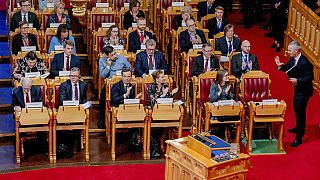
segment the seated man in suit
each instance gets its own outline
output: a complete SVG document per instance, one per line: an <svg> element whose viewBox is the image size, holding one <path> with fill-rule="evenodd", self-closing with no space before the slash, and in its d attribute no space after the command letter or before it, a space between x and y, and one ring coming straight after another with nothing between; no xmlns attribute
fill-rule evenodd
<svg viewBox="0 0 320 180"><path fill-rule="evenodd" d="M188 20L187 20L186 24L188 28L188 29L180 33L180 48L182 52L186 52L187 53L191 47L192 49L194 44L202 44L207 42L203 31L201 30L196 29L196 26L194 20L190 19Z"/></svg>
<svg viewBox="0 0 320 180"><path fill-rule="evenodd" d="M38 31L40 28L40 27L36 14L32 12L30 12L31 3L27 0L20 0L19 3L21 7L21 9L20 11L13 14L10 25L10 31L12 32L16 31L14 30L19 27L19 22L21 21L25 21L31 24L33 24L33 28L36 28Z"/></svg>
<svg viewBox="0 0 320 180"><path fill-rule="evenodd" d="M148 39L152 39L152 33L147 31L146 30L146 20L144 17L140 17L137 22L137 26L138 26L137 30L134 31L129 34L129 52L133 52L136 53L138 49L139 50L141 49L141 45L145 45L145 44Z"/></svg>
<svg viewBox="0 0 320 180"><path fill-rule="evenodd" d="M208 1L203 1L198 3L197 5L198 13L197 18L199 19L196 19L200 22L202 17L203 17L209 14L214 14L215 7L216 5L215 0L206 0Z"/></svg>
<svg viewBox="0 0 320 180"><path fill-rule="evenodd" d="M256 56L256 55L250 53L250 43L248 40L244 40L241 46L242 52L233 56L232 59L232 74L237 78L240 80L243 74L249 71L254 70L260 70L257 57Z"/></svg>
<svg viewBox="0 0 320 180"><path fill-rule="evenodd" d="M202 55L196 57L192 65L192 76L198 76L203 73L209 71L213 70L217 70L220 68L219 61L217 57L212 54L213 50L211 44L207 43L204 43L202 49Z"/></svg>
<svg viewBox="0 0 320 180"><path fill-rule="evenodd" d="M70 71L70 79L60 84L59 91L59 106L61 106L63 105L63 101L68 101L72 100L75 101L79 101L79 104L83 104L87 102L87 86L85 82L80 80L80 69L77 67L73 67Z"/></svg>
<svg viewBox="0 0 320 180"><path fill-rule="evenodd" d="M111 46L106 46L104 49L105 56L99 59L99 67L100 75L103 79L107 78L110 79L124 68L128 68L131 69L131 65L125 57L121 55L119 55L115 52L113 47Z"/></svg>
<svg viewBox="0 0 320 180"><path fill-rule="evenodd" d="M33 79L24 77L21 81L21 86L17 88L13 89L12 100L12 107L14 107L14 110L19 111L21 111L21 108L25 108L26 104L26 103L35 102L41 102L43 101L42 92L40 88L40 87L31 85L33 84L33 81L31 80Z"/></svg>
<svg viewBox="0 0 320 180"><path fill-rule="evenodd" d="M224 13L224 8L220 6L217 6L215 9L215 17L208 20L207 27L206 27L209 31L209 35L207 36L211 39L212 39L214 35L223 31L224 27L229 23L228 19L227 19L223 17Z"/></svg>
<svg viewBox="0 0 320 180"><path fill-rule="evenodd" d="M178 30L179 27L185 27L186 25L186 21L189 19L193 19L194 21L194 18L192 16L192 10L190 6L185 6L185 8L184 6L182 10L181 8L181 14L175 16L174 19L174 29L177 30Z"/></svg>
<svg viewBox="0 0 320 180"><path fill-rule="evenodd" d="M36 37L34 34L28 33L28 28L29 30L28 23L29 22L23 21L22 21L19 23L20 33L14 36L13 35L12 46L12 54L18 55L17 54L21 51L21 47L34 46L36 46L36 50L38 50L37 41Z"/></svg>
<svg viewBox="0 0 320 180"><path fill-rule="evenodd" d="M150 39L146 41L146 50L138 53L136 56L135 66L136 72L136 76L139 77L144 77L144 76L149 74L149 70L164 70L164 73L167 74L168 72L167 68L167 64L164 58L164 56L162 52L156 50L156 42L154 39Z"/></svg>
<svg viewBox="0 0 320 180"><path fill-rule="evenodd" d="M80 58L72 54L73 49L74 47L74 43L70 40L66 40L63 46L64 46L64 52L56 54L55 54L53 59L51 63L51 68L50 73L53 78L56 76L59 76L59 71L69 71L71 68L76 67L80 69Z"/></svg>
<svg viewBox="0 0 320 180"><path fill-rule="evenodd" d="M234 26L230 24L229 24L225 26L224 31L224 36L216 40L215 49L215 51L221 51L222 55L225 56L226 56L232 53L233 52L240 52L241 48L240 47L240 40L238 37L234 36Z"/></svg>

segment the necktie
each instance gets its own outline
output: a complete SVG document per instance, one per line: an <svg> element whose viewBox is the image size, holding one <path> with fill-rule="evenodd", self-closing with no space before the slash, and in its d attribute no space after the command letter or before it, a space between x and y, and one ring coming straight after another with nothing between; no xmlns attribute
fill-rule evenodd
<svg viewBox="0 0 320 180"><path fill-rule="evenodd" d="M30 100L29 93L26 93L26 103L30 103Z"/></svg>
<svg viewBox="0 0 320 180"><path fill-rule="evenodd" d="M24 14L23 17L23 21L27 21L26 14Z"/></svg>
<svg viewBox="0 0 320 180"><path fill-rule="evenodd" d="M209 5L207 10L207 14L209 14L211 7L211 5Z"/></svg>
<svg viewBox="0 0 320 180"><path fill-rule="evenodd" d="M74 87L75 91L75 100L78 100L78 89L77 84L74 84L75 88Z"/></svg>
<svg viewBox="0 0 320 180"><path fill-rule="evenodd" d="M218 28L218 31L221 32L222 32L221 23L221 21L219 19L217 24Z"/></svg>
<svg viewBox="0 0 320 180"><path fill-rule="evenodd" d="M71 57L67 56L66 57L67 61L66 59L66 71L69 71L70 70L69 63L69 58Z"/></svg>
<svg viewBox="0 0 320 180"><path fill-rule="evenodd" d="M140 32L140 42L143 43L144 39L144 32Z"/></svg>
<svg viewBox="0 0 320 180"><path fill-rule="evenodd" d="M24 46L29 46L29 43L28 38L29 37L26 36L22 37L22 38Z"/></svg>
<svg viewBox="0 0 320 180"><path fill-rule="evenodd" d="M149 70L153 70L154 68L152 56L153 55L149 55Z"/></svg>
<svg viewBox="0 0 320 180"><path fill-rule="evenodd" d="M249 65L246 53L244 56L244 60L246 64L246 71L247 71L251 70L249 69Z"/></svg>
<svg viewBox="0 0 320 180"><path fill-rule="evenodd" d="M209 59L205 59L205 66L204 71L205 73L208 69L208 65Z"/></svg>
<svg viewBox="0 0 320 180"><path fill-rule="evenodd" d="M229 45L228 49L228 53L229 55L232 51L232 45L230 40L229 42L229 43L228 47Z"/></svg>

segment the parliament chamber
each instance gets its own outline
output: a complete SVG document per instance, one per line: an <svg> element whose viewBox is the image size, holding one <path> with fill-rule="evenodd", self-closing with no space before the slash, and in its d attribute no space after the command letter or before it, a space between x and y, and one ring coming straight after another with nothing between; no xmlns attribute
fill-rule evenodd
<svg viewBox="0 0 320 180"><path fill-rule="evenodd" d="M319 168L316 164L319 159L316 150L320 145L319 105L320 85L320 0L120 0L7 0L0 3L0 179L37 178L126 179L316 179ZM299 98L306 94L307 98L303 104ZM34 170L41 171L39 178ZM299 121L304 118L304 124Z"/></svg>

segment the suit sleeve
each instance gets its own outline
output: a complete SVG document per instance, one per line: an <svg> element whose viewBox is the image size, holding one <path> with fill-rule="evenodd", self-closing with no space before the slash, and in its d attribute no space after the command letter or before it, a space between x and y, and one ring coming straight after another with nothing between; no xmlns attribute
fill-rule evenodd
<svg viewBox="0 0 320 180"><path fill-rule="evenodd" d="M215 56L213 56L213 60L214 64L212 67L218 69L220 69L219 62L218 58Z"/></svg>
<svg viewBox="0 0 320 180"><path fill-rule="evenodd" d="M103 61L106 59L104 58L100 58L99 61L99 69L100 75L104 80L107 76L108 78L110 74L110 67L109 69Z"/></svg>
<svg viewBox="0 0 320 180"><path fill-rule="evenodd" d="M86 103L87 101L87 84L84 82L83 81L84 85L84 89L83 96L82 100L83 100L82 104Z"/></svg>
<svg viewBox="0 0 320 180"><path fill-rule="evenodd" d="M70 40L74 43L74 47L72 52L75 53L76 53L76 44L75 40L73 36L69 36L69 40Z"/></svg>
<svg viewBox="0 0 320 180"><path fill-rule="evenodd" d="M134 31L135 32L131 32L129 35L129 52L133 52L135 53L139 48L140 50L141 45L139 43L135 43L134 34L132 34L136 32Z"/></svg>
<svg viewBox="0 0 320 180"><path fill-rule="evenodd" d="M233 56L232 59L232 74L236 76L237 77L239 77L239 73L240 75L245 71L242 70L242 66L238 66L237 64L237 60L236 56Z"/></svg>
<svg viewBox="0 0 320 180"><path fill-rule="evenodd" d="M114 106L118 106L124 99L123 94L121 92L121 88L120 90L119 84L115 84L117 85L113 85L112 88L111 93L111 97L112 105Z"/></svg>
<svg viewBox="0 0 320 180"><path fill-rule="evenodd" d="M41 88L39 87L37 87L37 102L43 102L43 98ZM44 106L46 105L44 104L43 104Z"/></svg>
<svg viewBox="0 0 320 180"><path fill-rule="evenodd" d="M192 76L199 76L202 72L201 70L200 72L199 66L199 62L198 58L196 59L195 59L192 65Z"/></svg>
<svg viewBox="0 0 320 180"><path fill-rule="evenodd" d="M210 102L216 102L218 99L219 98L218 93L219 90L217 85L216 84L212 84L210 87Z"/></svg>
<svg viewBox="0 0 320 180"><path fill-rule="evenodd" d="M55 55L51 63L51 68L50 73L53 77L54 79L54 77L59 75L59 73L57 65L58 60L56 55Z"/></svg>
<svg viewBox="0 0 320 180"><path fill-rule="evenodd" d="M252 70L260 70L259 63L258 64L258 59L255 55L255 58L253 59L255 59L253 63L254 63L252 66Z"/></svg>
<svg viewBox="0 0 320 180"><path fill-rule="evenodd" d="M36 36L32 35L31 37L32 39L32 43L33 41L32 45L36 46L36 50L38 51L39 49L38 48L38 44Z"/></svg>
<svg viewBox="0 0 320 180"><path fill-rule="evenodd" d="M138 54L136 57L135 67L137 75L137 77L143 77L141 76L145 73L142 71L142 59L141 54Z"/></svg>
<svg viewBox="0 0 320 180"><path fill-rule="evenodd" d="M190 40L186 37L184 32L183 32L181 33L180 34L180 48L182 52L188 52L189 49L192 48L192 44Z"/></svg>
<svg viewBox="0 0 320 180"><path fill-rule="evenodd" d="M131 22L132 24L132 18L130 17L130 13L126 12L124 15L124 22L123 20L124 29L128 30L128 28L132 26Z"/></svg>
<svg viewBox="0 0 320 180"><path fill-rule="evenodd" d="M214 28L214 24L212 19L208 20L208 21L206 29L210 30L209 31L208 37L211 39L213 38L214 34L213 30Z"/></svg>
<svg viewBox="0 0 320 180"><path fill-rule="evenodd" d="M75 67L78 67L80 70L80 57L76 56L75 55L76 59L76 63Z"/></svg>
<svg viewBox="0 0 320 180"><path fill-rule="evenodd" d="M67 90L66 83L62 83L59 88L59 106L62 106L63 105L63 101L67 99L67 93L66 95Z"/></svg>
<svg viewBox="0 0 320 180"><path fill-rule="evenodd" d="M125 68L129 68L132 69L132 67L130 63L127 58L124 58L124 66Z"/></svg>
<svg viewBox="0 0 320 180"><path fill-rule="evenodd" d="M33 27L36 28L38 31L40 29L40 25L36 15L34 14L32 15L34 16Z"/></svg>
<svg viewBox="0 0 320 180"><path fill-rule="evenodd" d="M15 106L19 106L18 99L16 91L17 88L15 88L14 90L13 88L12 99L12 104L11 105L13 109Z"/></svg>
<svg viewBox="0 0 320 180"><path fill-rule="evenodd" d="M49 54L53 51L54 51L55 46L54 48L55 42L55 37L56 39L55 35L54 38L53 36L50 42L50 45L48 50L48 54Z"/></svg>
<svg viewBox="0 0 320 180"><path fill-rule="evenodd" d="M297 78L297 82L298 84L301 83L310 82L314 80L313 67L308 61L309 60L305 60L308 62L303 66L302 70L303 68L303 72L304 76L301 78Z"/></svg>
<svg viewBox="0 0 320 180"><path fill-rule="evenodd" d="M12 17L10 25L10 31L14 32L17 27L18 29L18 26L17 21L15 17L16 17L14 13L14 15Z"/></svg>
<svg viewBox="0 0 320 180"><path fill-rule="evenodd" d="M168 69L166 61L165 61L163 53L160 53L161 68L162 69L163 69L165 74L168 74Z"/></svg>
<svg viewBox="0 0 320 180"><path fill-rule="evenodd" d="M14 35L12 42L12 54L16 54L15 55L20 51L18 50L22 47L19 47L18 38L15 36Z"/></svg>

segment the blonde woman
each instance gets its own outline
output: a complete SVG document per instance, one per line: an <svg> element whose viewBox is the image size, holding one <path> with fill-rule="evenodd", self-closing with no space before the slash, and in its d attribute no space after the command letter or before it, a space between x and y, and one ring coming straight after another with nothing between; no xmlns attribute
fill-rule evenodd
<svg viewBox="0 0 320 180"><path fill-rule="evenodd" d="M66 5L62 2L59 2L55 3L54 9L55 13L50 16L49 19L47 26L48 27L50 27L50 23L57 23L66 24L69 30L70 29L71 29L70 21L70 17L66 14L64 14L65 6Z"/></svg>

